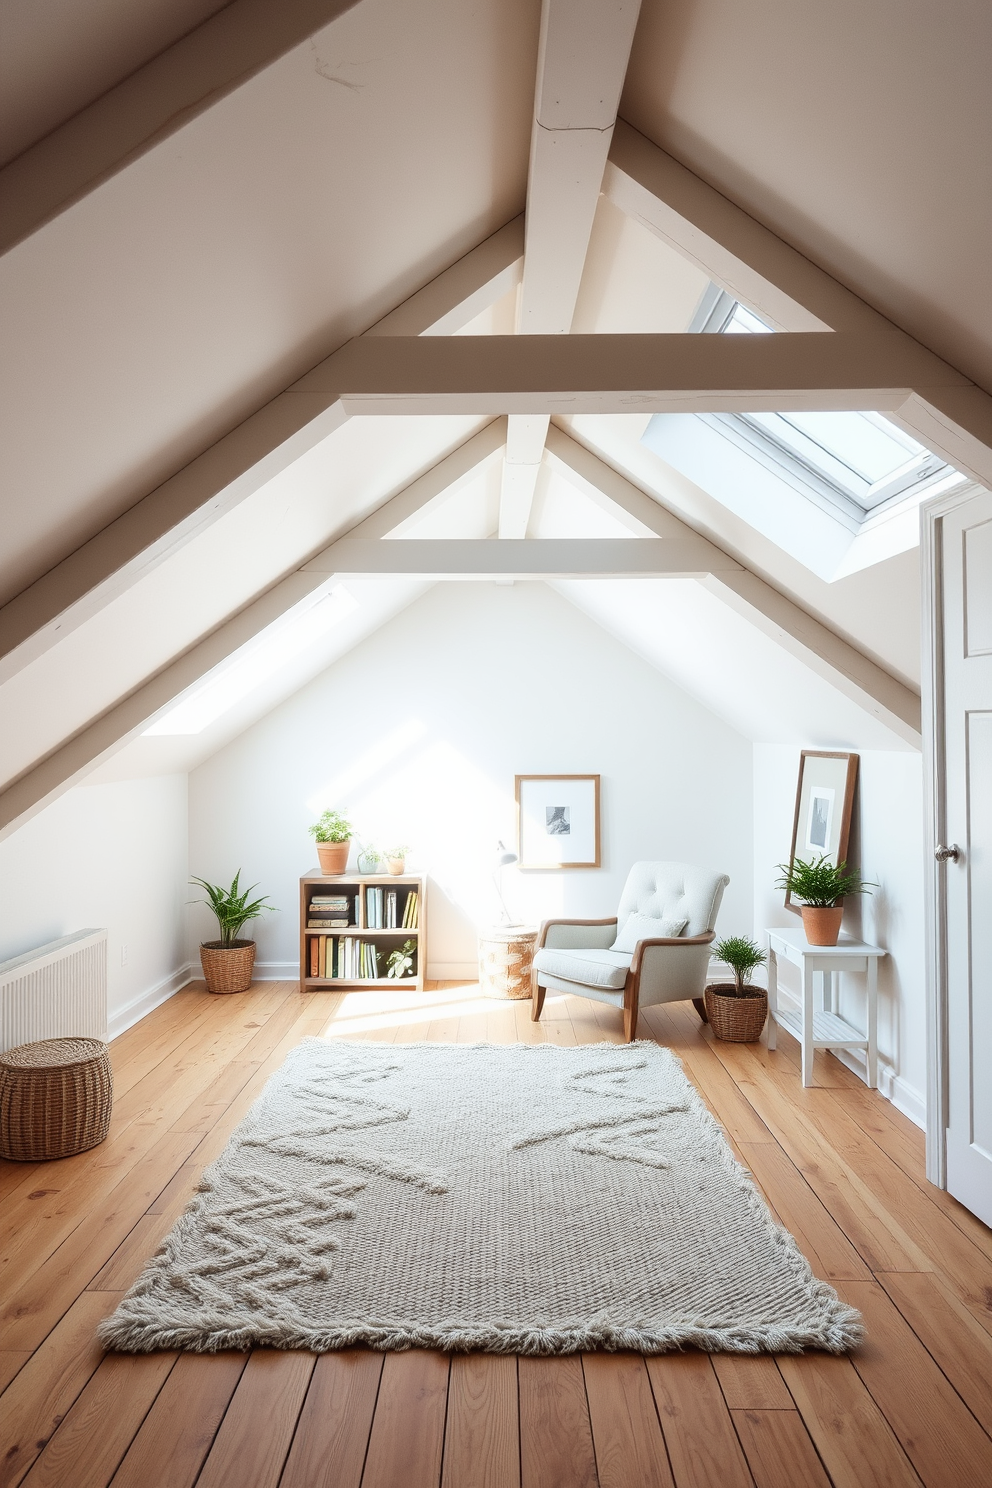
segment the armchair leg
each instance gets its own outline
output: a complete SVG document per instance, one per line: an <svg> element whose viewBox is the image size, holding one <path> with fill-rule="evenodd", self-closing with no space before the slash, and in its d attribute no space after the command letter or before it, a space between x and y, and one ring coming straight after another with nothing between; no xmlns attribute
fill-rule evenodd
<svg viewBox="0 0 992 1488"><path fill-rule="evenodd" d="M703 1024L708 1024L708 1019L704 998L692 998L693 1005Z"/></svg>
<svg viewBox="0 0 992 1488"><path fill-rule="evenodd" d="M535 975L532 980L532 1021L539 1021L543 1009L546 992L545 988L539 984Z"/></svg>
<svg viewBox="0 0 992 1488"><path fill-rule="evenodd" d="M636 1035L639 1009L639 990L637 985L625 987L623 1016L624 1024L624 1036L625 1042L629 1043L633 1041Z"/></svg>

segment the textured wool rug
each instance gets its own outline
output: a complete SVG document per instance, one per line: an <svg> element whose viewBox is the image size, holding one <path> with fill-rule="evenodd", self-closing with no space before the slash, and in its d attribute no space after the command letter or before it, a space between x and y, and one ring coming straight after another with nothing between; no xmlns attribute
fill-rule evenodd
<svg viewBox="0 0 992 1488"><path fill-rule="evenodd" d="M415 1346L545 1354L600 1348L657 1352L689 1344L712 1350L847 1350L862 1336L859 1316L813 1275L791 1236L777 1226L671 1052L652 1043L577 1047L348 1044L309 1039L293 1051L203 1179L201 1193L99 1334L106 1347L129 1351L183 1348L202 1351L263 1345L323 1351L360 1342L385 1350Z"/></svg>

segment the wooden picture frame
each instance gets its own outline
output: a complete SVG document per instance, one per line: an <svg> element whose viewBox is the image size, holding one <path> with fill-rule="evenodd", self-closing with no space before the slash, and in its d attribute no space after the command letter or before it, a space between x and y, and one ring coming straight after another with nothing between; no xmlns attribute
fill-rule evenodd
<svg viewBox="0 0 992 1488"><path fill-rule="evenodd" d="M824 854L835 863L847 859L859 758L855 753L805 750L801 752L789 866L793 864L797 856L806 860ZM792 901L791 891L786 891L784 906L793 913L801 914L801 907Z"/></svg>
<svg viewBox="0 0 992 1488"><path fill-rule="evenodd" d="M516 775L515 779L518 867L523 870L548 870L598 868L601 864L600 813L600 775Z"/></svg>

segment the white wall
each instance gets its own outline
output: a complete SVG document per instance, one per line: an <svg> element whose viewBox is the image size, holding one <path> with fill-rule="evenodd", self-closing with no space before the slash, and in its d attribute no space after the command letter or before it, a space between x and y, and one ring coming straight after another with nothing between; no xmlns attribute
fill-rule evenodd
<svg viewBox="0 0 992 1488"><path fill-rule="evenodd" d="M879 883L871 895L848 903L842 929L889 951L879 968L879 1038L881 1091L921 1126L925 1123L926 1047L923 922L923 805L922 762L920 754L866 750L860 754L859 780L849 857L865 878ZM800 748L773 744L754 745L755 924L758 929L797 923L796 917L784 909L782 892L773 888L777 864L787 860L790 849ZM864 996L852 977L839 1007L859 1028L864 1026ZM793 974L793 967L781 967L783 982Z"/></svg>
<svg viewBox="0 0 992 1488"><path fill-rule="evenodd" d="M602 777L603 868L554 873L506 872L506 894L515 915L534 921L547 914L601 914L613 911L630 864L639 857L682 858L730 873L720 930L748 932L752 921L752 753L750 743L543 584L441 584L190 774L190 871L213 881L228 881L238 868L280 907L255 925L261 975L293 976L298 965L298 878L316 863L307 827L326 805L348 809L361 831L383 848L397 838L415 846L409 865L431 873L428 973L439 978L469 976L476 962L476 929L499 913L488 871L498 838L513 844L515 773L599 773ZM210 918L195 912L195 935L207 937Z"/></svg>
<svg viewBox="0 0 992 1488"><path fill-rule="evenodd" d="M175 775L74 788L0 843L0 961L86 927L108 928L108 987L111 1035L121 1032L188 980L187 933L187 776ZM122 964L123 945L127 945L127 962Z"/></svg>

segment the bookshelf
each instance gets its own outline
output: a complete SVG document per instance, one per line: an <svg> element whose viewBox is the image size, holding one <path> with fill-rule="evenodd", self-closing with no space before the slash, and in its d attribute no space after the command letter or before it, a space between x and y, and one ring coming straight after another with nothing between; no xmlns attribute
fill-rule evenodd
<svg viewBox="0 0 992 1488"><path fill-rule="evenodd" d="M300 991L344 989L356 990L384 988L424 990L426 970L426 879L418 875L362 874L323 876L317 871L300 879ZM386 957L409 940L415 945L413 974L397 978L386 976ZM416 895L416 925L402 924L408 912L411 893ZM362 951L362 945L376 947L377 968L368 950ZM319 958L321 938L324 942L323 975ZM318 959L316 975L313 970L315 946ZM395 916L398 924L385 923Z"/></svg>

